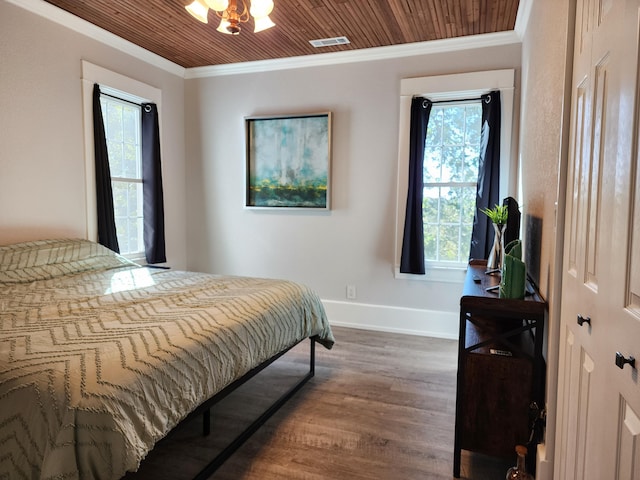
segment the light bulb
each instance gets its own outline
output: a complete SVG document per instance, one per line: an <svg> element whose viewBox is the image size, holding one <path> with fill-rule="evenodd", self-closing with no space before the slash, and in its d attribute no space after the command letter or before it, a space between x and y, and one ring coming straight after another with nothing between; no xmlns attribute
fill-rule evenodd
<svg viewBox="0 0 640 480"><path fill-rule="evenodd" d="M276 24L270 19L268 15L266 16L261 17L257 18L254 18L254 33L257 33L272 27Z"/></svg>
<svg viewBox="0 0 640 480"><path fill-rule="evenodd" d="M229 2L228 0L205 0L206 4L212 9L219 12L226 10L228 8Z"/></svg>
<svg viewBox="0 0 640 480"><path fill-rule="evenodd" d="M272 0L251 0L250 13L254 18L258 18L267 17L272 11L274 7L274 4Z"/></svg>
<svg viewBox="0 0 640 480"><path fill-rule="evenodd" d="M223 17L221 20L219 25L216 30L219 32L227 34L231 34L231 33L227 28L230 24L228 20L227 19Z"/></svg>
<svg viewBox="0 0 640 480"><path fill-rule="evenodd" d="M198 20L203 23L208 23L208 7L201 2L201 0L195 0L190 4L184 7L192 16Z"/></svg>

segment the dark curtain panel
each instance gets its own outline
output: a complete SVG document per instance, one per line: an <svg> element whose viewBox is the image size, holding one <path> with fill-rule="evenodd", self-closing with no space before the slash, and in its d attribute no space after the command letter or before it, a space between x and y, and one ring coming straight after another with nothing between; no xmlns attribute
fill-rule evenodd
<svg viewBox="0 0 640 480"><path fill-rule="evenodd" d="M423 172L425 141L432 104L429 100L419 97L412 98L411 110L409 168L409 179L400 269L400 273L425 274L423 215L422 207L423 201Z"/></svg>
<svg viewBox="0 0 640 480"><path fill-rule="evenodd" d="M142 104L142 131L141 135L142 159L144 234L145 257L149 264L166 262L165 247L165 236L162 181L160 151L160 144L158 114L156 105L152 103Z"/></svg>
<svg viewBox="0 0 640 480"><path fill-rule="evenodd" d="M501 115L500 92L494 91L481 97L482 103L482 122L481 141L476 202L476 208L472 233L470 253L470 259L486 259L493 242L494 232L490 221L486 215L479 210L486 208L492 208L500 203L499 194L500 172L500 143Z"/></svg>
<svg viewBox="0 0 640 480"><path fill-rule="evenodd" d="M98 236L98 242L108 248L119 253L119 248L116 231L112 188L107 146L103 119L100 101L100 90L98 84L94 84L93 95L94 150L95 160Z"/></svg>

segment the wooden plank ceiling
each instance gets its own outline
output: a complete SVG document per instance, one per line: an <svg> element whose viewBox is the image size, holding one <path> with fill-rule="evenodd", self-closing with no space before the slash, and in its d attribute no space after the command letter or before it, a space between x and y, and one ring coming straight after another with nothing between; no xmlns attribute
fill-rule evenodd
<svg viewBox="0 0 640 480"><path fill-rule="evenodd" d="M216 31L219 21L213 11L209 11L209 24L204 24L191 17L184 7L192 0L46 0L46 1L175 63L185 68L289 57L427 41L479 34L514 30L519 0L274 0L275 6L270 16L277 26L262 32L254 33L252 20L242 25L242 31L238 36L227 35ZM309 40L346 36L351 42L347 45L313 48Z"/></svg>

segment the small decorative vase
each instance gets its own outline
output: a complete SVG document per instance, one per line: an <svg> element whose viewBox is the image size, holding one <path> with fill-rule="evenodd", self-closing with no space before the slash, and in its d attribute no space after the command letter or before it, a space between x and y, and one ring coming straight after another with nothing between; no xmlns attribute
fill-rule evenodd
<svg viewBox="0 0 640 480"><path fill-rule="evenodd" d="M504 253L504 232L507 224L497 224L493 223L494 233L494 242L487 261L487 270L500 270L502 269Z"/></svg>
<svg viewBox="0 0 640 480"><path fill-rule="evenodd" d="M530 474L526 472L525 463L525 459L527 452L527 448L519 444L516 448L517 461L515 466L510 468L507 473L506 480L534 480L534 477Z"/></svg>

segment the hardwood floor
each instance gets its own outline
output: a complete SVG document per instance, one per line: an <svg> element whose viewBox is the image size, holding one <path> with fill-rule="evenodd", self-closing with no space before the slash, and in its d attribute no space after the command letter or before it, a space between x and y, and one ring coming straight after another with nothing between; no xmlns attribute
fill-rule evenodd
<svg viewBox="0 0 640 480"><path fill-rule="evenodd" d="M337 343L331 351L316 346L316 375L225 463L209 480L373 480L439 480L452 478L457 341L333 327ZM207 437L201 436L201 421L196 419L175 430L152 451L137 473L125 476L126 480L176 480L191 478L246 425L256 417L308 367L308 343L304 342L212 409L212 433ZM477 480L503 479L511 463L463 452L461 478Z"/></svg>

